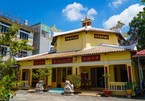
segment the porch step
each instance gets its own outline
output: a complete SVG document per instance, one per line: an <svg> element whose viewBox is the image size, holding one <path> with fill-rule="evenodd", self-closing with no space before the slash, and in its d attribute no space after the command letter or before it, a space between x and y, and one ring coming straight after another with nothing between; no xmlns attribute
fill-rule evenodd
<svg viewBox="0 0 145 101"><path fill-rule="evenodd" d="M77 95L88 96L99 96L97 97L101 96L98 92L94 91L81 91L83 92Z"/></svg>

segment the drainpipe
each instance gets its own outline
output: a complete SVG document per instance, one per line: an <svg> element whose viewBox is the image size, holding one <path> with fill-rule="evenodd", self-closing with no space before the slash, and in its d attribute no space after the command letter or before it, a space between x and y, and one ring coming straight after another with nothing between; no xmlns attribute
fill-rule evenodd
<svg viewBox="0 0 145 101"><path fill-rule="evenodd" d="M139 58L138 56L138 66L139 74L140 84L140 88L142 91L142 81L141 70Z"/></svg>

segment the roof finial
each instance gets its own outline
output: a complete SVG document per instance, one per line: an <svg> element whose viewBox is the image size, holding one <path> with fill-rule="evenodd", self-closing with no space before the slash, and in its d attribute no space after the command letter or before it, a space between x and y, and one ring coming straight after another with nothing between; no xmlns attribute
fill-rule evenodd
<svg viewBox="0 0 145 101"><path fill-rule="evenodd" d="M87 14L85 18L85 19L82 20L82 27L87 26L91 26L92 24L92 20L88 18Z"/></svg>

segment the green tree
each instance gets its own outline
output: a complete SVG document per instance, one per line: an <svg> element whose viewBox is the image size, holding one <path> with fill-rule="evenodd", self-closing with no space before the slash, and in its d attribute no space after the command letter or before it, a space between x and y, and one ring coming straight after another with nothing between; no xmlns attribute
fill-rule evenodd
<svg viewBox="0 0 145 101"><path fill-rule="evenodd" d="M145 0L141 0L141 1L144 5L145 1Z"/></svg>
<svg viewBox="0 0 145 101"><path fill-rule="evenodd" d="M5 45L10 47L10 51L9 52L11 57L15 56L17 54L22 55L21 52L22 50L26 50L29 51L33 49L31 46L27 45L28 41L29 40L22 40L24 39L20 40L17 38L17 35L19 28L20 27L14 24L10 27L9 27L8 31L4 33L0 33L0 45Z"/></svg>
<svg viewBox="0 0 145 101"><path fill-rule="evenodd" d="M111 28L110 29L110 30L121 29L125 24L120 20L119 20L116 25Z"/></svg>
<svg viewBox="0 0 145 101"><path fill-rule="evenodd" d="M51 73L51 68L49 67L44 67L46 68L42 68L36 69L36 71L32 73L32 76L37 79L42 80L46 79L44 78L50 75Z"/></svg>
<svg viewBox="0 0 145 101"><path fill-rule="evenodd" d="M145 9L144 7L142 12L139 12L139 14L137 14L137 16L133 18L133 19L129 24L130 28L128 32L128 34L130 37L129 41L130 43L131 44L137 42L137 49L140 50L145 49L145 43L144 45L145 41Z"/></svg>
<svg viewBox="0 0 145 101"><path fill-rule="evenodd" d="M14 24L13 26L12 24L12 26L8 28L8 31L4 33L0 33L0 46L3 45L8 46L10 49L10 51L8 52L10 56L9 59L5 60L5 61L3 60L4 56L2 55L1 54L0 63L0 100L3 99L4 101L8 99L10 95L11 96L15 95L15 94L13 90L12 90L14 86L18 84L17 77L16 73L17 75L18 70L17 70L11 67L15 67L17 63L16 62L13 57L17 54L21 52L23 50L30 50L34 49L32 47L27 45L28 40L20 40L17 38L17 34L20 27Z"/></svg>

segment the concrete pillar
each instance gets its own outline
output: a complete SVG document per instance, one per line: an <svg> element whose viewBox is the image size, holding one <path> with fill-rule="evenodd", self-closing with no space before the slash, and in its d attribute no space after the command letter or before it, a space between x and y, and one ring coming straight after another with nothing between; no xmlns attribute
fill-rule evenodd
<svg viewBox="0 0 145 101"><path fill-rule="evenodd" d="M22 81L22 75L23 69L20 69L19 72L19 81Z"/></svg>
<svg viewBox="0 0 145 101"><path fill-rule="evenodd" d="M32 69L29 69L29 84L31 87L32 83Z"/></svg>
<svg viewBox="0 0 145 101"><path fill-rule="evenodd" d="M80 72L79 67L73 66L72 69L72 74L78 74L79 76Z"/></svg>

